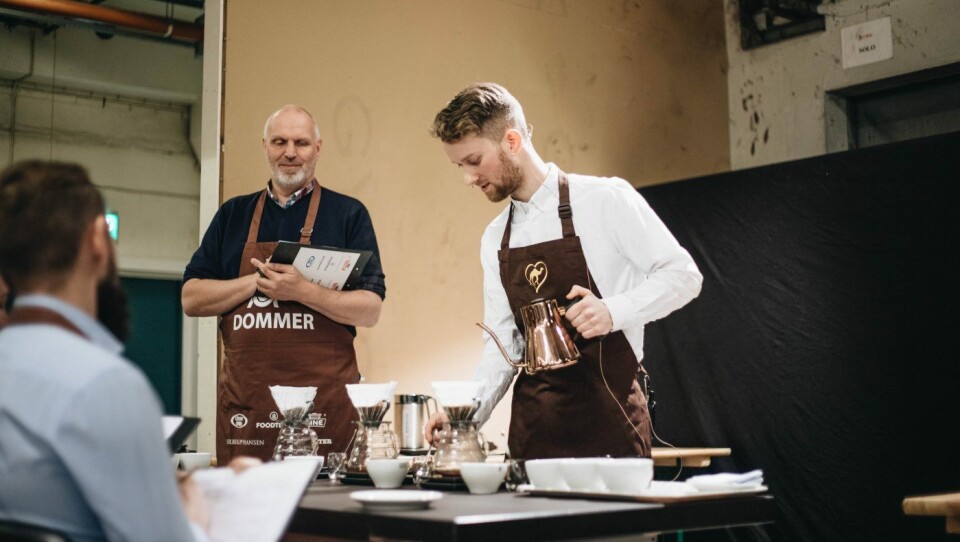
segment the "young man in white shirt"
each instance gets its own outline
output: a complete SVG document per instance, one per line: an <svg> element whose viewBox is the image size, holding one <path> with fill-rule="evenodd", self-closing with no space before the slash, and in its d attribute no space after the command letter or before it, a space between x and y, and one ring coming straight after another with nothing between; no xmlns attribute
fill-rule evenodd
<svg viewBox="0 0 960 542"><path fill-rule="evenodd" d="M644 324L663 317L698 296L703 278L693 261L635 189L623 179L566 174L537 155L520 103L503 87L494 83L478 83L465 88L435 117L433 129L450 161L462 169L465 185L478 187L492 203L510 198L510 205L488 225L481 241L481 259L484 271L484 321L518 358L524 349L520 308L539 299L556 299L561 303L578 300L564 315L581 339L576 342L582 358L572 366L516 377L508 445L513 458L613 456L650 456L651 423L644 390L640 384ZM475 377L486 382L477 421L484 422L518 372L506 362L489 336ZM425 429L428 439L441 418L435 416Z"/></svg>

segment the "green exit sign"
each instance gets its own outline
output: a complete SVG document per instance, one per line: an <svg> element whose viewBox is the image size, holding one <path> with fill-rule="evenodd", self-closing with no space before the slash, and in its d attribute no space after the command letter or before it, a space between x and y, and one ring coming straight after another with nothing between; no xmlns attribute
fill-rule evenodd
<svg viewBox="0 0 960 542"><path fill-rule="evenodd" d="M112 211L105 213L105 217L108 225L109 230L109 234L112 240L118 241L119 235L119 228L120 226L118 213Z"/></svg>

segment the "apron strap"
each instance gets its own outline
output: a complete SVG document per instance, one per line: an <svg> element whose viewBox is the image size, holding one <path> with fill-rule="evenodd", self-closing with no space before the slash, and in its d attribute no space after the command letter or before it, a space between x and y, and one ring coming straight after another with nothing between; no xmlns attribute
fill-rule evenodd
<svg viewBox="0 0 960 542"><path fill-rule="evenodd" d="M253 243L257 242L258 234L264 205L267 193L265 188L261 193L256 205L248 233L247 242L249 243Z"/></svg>
<svg viewBox="0 0 960 542"><path fill-rule="evenodd" d="M319 206L321 194L321 187L317 184L312 192L307 215L305 219L304 225L301 231L300 243L302 244L311 245L311 238Z"/></svg>
<svg viewBox="0 0 960 542"><path fill-rule="evenodd" d="M37 324L44 324L56 326L66 330L86 339L86 335L71 322L60 314L52 310L42 307L27 306L15 308L10 314L5 326Z"/></svg>
<svg viewBox="0 0 960 542"><path fill-rule="evenodd" d="M318 184L311 193L311 197L306 218L303 226L300 231L300 243L309 245L319 207L321 187ZM267 193L265 188L261 193L256 205L248 233L247 243L256 243Z"/></svg>
<svg viewBox="0 0 960 542"><path fill-rule="evenodd" d="M575 237L576 234L572 220L572 209L570 205L569 186L567 178L565 173L560 170L558 183L559 185L559 197L558 214L561 220L563 235L564 238Z"/></svg>

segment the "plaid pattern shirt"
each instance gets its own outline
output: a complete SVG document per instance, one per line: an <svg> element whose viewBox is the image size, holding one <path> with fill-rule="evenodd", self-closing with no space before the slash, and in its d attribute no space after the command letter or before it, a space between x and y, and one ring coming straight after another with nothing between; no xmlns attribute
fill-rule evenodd
<svg viewBox="0 0 960 542"><path fill-rule="evenodd" d="M285 210L295 204L298 201L311 194L318 182L313 178L307 185L293 193L285 203L281 203L278 197L272 192L272 180L268 181L267 189L267 193L270 199L279 206Z"/></svg>

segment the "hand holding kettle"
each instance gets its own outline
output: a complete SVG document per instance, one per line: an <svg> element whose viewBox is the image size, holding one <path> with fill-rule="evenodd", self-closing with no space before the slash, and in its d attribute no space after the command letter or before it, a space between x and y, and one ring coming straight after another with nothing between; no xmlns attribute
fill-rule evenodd
<svg viewBox="0 0 960 542"><path fill-rule="evenodd" d="M565 298L571 300L577 297L582 298L566 310L565 317L583 338L588 339L606 335L611 331L613 326L612 317L605 303L594 295L590 290L575 284Z"/></svg>

